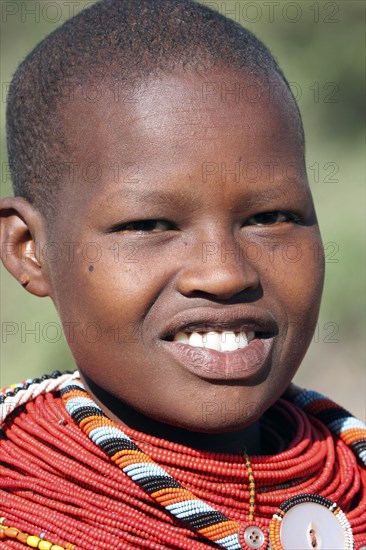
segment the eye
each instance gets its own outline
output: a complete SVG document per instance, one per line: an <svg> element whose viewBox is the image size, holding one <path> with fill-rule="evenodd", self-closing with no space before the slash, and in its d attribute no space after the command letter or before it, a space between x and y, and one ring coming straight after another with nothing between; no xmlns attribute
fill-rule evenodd
<svg viewBox="0 0 366 550"><path fill-rule="evenodd" d="M246 226L250 225L261 226L269 226L274 225L285 222L300 223L300 218L296 215L292 213L285 212L279 211L268 212L260 213L250 217L246 221L243 225Z"/></svg>
<svg viewBox="0 0 366 550"><path fill-rule="evenodd" d="M128 231L140 233L155 233L163 231L170 230L175 228L172 223L165 220L155 220L139 220L117 225L112 228L111 232L115 232Z"/></svg>

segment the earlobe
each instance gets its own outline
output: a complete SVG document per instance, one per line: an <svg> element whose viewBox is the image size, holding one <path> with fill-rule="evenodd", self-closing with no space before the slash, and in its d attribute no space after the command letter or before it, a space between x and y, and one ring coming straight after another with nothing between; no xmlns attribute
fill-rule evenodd
<svg viewBox="0 0 366 550"><path fill-rule="evenodd" d="M30 277L29 273L25 272L20 276L19 280L20 284L25 287L30 281Z"/></svg>
<svg viewBox="0 0 366 550"><path fill-rule="evenodd" d="M42 215L29 203L23 197L8 197L0 201L0 231L1 241L0 256L5 267L28 292L40 297L51 296L51 291L47 266L41 255L42 244L45 240L45 223Z"/></svg>

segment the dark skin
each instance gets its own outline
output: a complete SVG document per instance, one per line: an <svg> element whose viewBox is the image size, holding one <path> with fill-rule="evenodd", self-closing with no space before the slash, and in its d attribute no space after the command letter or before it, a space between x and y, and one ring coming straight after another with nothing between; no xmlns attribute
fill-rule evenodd
<svg viewBox="0 0 366 550"><path fill-rule="evenodd" d="M258 419L286 391L307 349L317 321L323 283L323 260L319 261L320 236L308 183L294 109L283 86L281 96L270 103L266 97L254 101L224 101L218 96L203 102L201 94L203 81L246 82L246 75L218 68L208 78L181 72L147 82L137 101L127 105L105 98L97 103L86 103L81 97L61 113L76 169L76 182L65 181L58 198L60 208L51 223L22 198L6 198L1 202L3 243L12 242L17 253L3 255L4 266L19 280L27 273L26 289L37 296L50 296L55 304L84 383L104 410L122 423L184 444L217 451L238 452L245 445L251 453L266 452L261 443ZM218 310L229 318L235 310L244 319L254 310L270 320L269 350L260 372L241 380L239 376L212 381L203 371L195 375L171 357L162 344L162 335L170 319L193 309L203 312ZM48 242L58 242L65 254L53 262L40 253ZM98 163L101 173L95 183L88 182L82 167ZM239 182L232 174L223 175L222 166L231 171L240 162ZM203 261L202 251L212 242L219 247ZM91 259L98 249L101 257L91 262L85 253L87 243L96 243L88 252ZM288 166L299 167L297 177L284 178ZM221 255L222 242L227 250L239 250L240 255ZM260 177L253 177L247 166L260 166ZM76 243L72 259L64 246L70 242ZM294 261L292 244L296 243L299 253ZM149 198L141 196L152 191L161 195ZM88 339L82 330L89 326ZM116 162L121 169L116 178Z"/></svg>

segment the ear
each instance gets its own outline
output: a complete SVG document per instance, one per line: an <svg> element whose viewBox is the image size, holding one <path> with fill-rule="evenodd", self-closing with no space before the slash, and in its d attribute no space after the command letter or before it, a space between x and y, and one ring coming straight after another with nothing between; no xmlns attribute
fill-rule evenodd
<svg viewBox="0 0 366 550"><path fill-rule="evenodd" d="M0 257L5 267L19 282L30 293L40 297L51 296L51 286L49 280L47 265L41 254L42 246L46 241L46 225L43 216L29 203L23 197L7 197L0 201Z"/></svg>

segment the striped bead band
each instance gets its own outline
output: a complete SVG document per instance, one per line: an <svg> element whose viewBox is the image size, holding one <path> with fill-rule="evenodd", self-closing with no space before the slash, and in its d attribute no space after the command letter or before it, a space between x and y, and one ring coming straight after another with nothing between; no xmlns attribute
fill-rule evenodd
<svg viewBox="0 0 366 550"><path fill-rule="evenodd" d="M308 391L304 390L293 399L293 403L305 411L315 416L324 423L333 434L343 440L346 445L349 446L356 456L360 463L366 466L366 425L360 420L331 400L314 391Z"/></svg>
<svg viewBox="0 0 366 550"><path fill-rule="evenodd" d="M89 398L81 383L74 381L61 390L62 395L67 411L94 443L104 451L119 468L171 514L194 530L203 537L214 542L217 546L229 550L241 550L238 536L240 524L229 519L209 505L203 502L192 493L184 488L160 466L149 457L124 433L122 429L106 417L98 405Z"/></svg>

